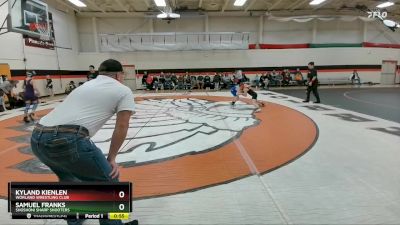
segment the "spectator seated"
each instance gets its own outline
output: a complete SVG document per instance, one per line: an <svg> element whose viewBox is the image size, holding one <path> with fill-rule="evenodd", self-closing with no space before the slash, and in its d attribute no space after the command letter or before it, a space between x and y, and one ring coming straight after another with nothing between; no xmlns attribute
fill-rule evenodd
<svg viewBox="0 0 400 225"><path fill-rule="evenodd" d="M205 89L210 90L212 87L211 77L207 75L204 77L204 85Z"/></svg>
<svg viewBox="0 0 400 225"><path fill-rule="evenodd" d="M185 81L184 76L181 75L177 77L177 89L181 89L180 90L184 89L184 83Z"/></svg>
<svg viewBox="0 0 400 225"><path fill-rule="evenodd" d="M193 89L197 87L197 80L195 76L191 76L191 89Z"/></svg>
<svg viewBox="0 0 400 225"><path fill-rule="evenodd" d="M191 79L189 75L186 75L184 78L184 89L187 90L191 90L192 87L191 83Z"/></svg>
<svg viewBox="0 0 400 225"><path fill-rule="evenodd" d="M167 90L172 90L176 87L175 86L172 80L171 75L167 75L165 76L165 80L164 89Z"/></svg>
<svg viewBox="0 0 400 225"><path fill-rule="evenodd" d="M65 89L65 93L67 94L71 93L75 88L76 90L76 86L74 81L70 81L68 85L67 85Z"/></svg>

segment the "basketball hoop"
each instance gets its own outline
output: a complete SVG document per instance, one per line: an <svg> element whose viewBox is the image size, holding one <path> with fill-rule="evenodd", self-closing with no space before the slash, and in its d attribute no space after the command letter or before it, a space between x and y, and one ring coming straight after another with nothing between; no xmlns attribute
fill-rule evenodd
<svg viewBox="0 0 400 225"><path fill-rule="evenodd" d="M40 35L39 38L40 39L44 41L50 41L51 40L50 36L44 35Z"/></svg>
<svg viewBox="0 0 400 225"><path fill-rule="evenodd" d="M30 31L37 33L41 36L38 37L42 40L49 41L51 37L50 36L50 31L47 23L30 23L29 26Z"/></svg>

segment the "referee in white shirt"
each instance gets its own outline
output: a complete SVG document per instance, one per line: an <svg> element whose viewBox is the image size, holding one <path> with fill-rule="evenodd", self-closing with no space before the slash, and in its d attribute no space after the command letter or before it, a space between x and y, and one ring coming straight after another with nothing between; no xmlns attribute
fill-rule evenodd
<svg viewBox="0 0 400 225"><path fill-rule="evenodd" d="M116 60L110 59L103 62L99 68L99 76L72 91L65 100L47 115L41 119L34 129L31 139L31 145L33 153L57 175L60 181L101 181L118 182L119 170L118 166L115 160L118 152L126 137L129 126L129 121L131 116L134 111L134 97L132 91L121 83L124 75L122 65ZM115 113L117 115L115 128L112 138L108 156L106 159L102 152L90 139ZM100 220L100 225L119 225L124 224L119 220ZM84 220L67 220L68 225L81 225ZM132 222L126 224L135 224Z"/></svg>

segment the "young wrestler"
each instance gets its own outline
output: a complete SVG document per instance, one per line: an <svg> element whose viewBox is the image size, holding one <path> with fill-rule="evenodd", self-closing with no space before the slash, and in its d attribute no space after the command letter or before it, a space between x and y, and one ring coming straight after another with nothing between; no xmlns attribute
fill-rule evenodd
<svg viewBox="0 0 400 225"><path fill-rule="evenodd" d="M238 89L238 85L234 84L233 84L230 90L231 94L233 95L233 99L231 103L231 104L233 108L236 102L237 101L239 100Z"/></svg>
<svg viewBox="0 0 400 225"><path fill-rule="evenodd" d="M233 83L231 88L230 91L234 98L231 104L233 108L235 104L239 99L239 94L238 96L239 87L242 82L244 82L243 77L242 71L237 69L233 75Z"/></svg>
<svg viewBox="0 0 400 225"><path fill-rule="evenodd" d="M31 122L29 121L34 121L34 118L35 112L38 106L38 99L39 93L36 87L34 86L33 81L33 75L35 75L35 74L34 70L33 72L27 72L27 76L24 82L24 90L25 88L24 96L24 100L26 104L26 106L24 112L24 116L23 121L27 123ZM32 106L31 113L29 113L29 111L31 104ZM30 120L28 118L29 115Z"/></svg>
<svg viewBox="0 0 400 225"><path fill-rule="evenodd" d="M234 86L231 88L231 92L234 97L234 98L231 103L233 107L238 99L239 101L239 95L242 95L246 97L248 93L252 98L252 104L257 108L255 112L259 112L261 111L260 107L264 107L265 105L264 103L256 99L258 95L248 84L242 83L240 85L239 83L239 90L237 90L237 88L238 86Z"/></svg>

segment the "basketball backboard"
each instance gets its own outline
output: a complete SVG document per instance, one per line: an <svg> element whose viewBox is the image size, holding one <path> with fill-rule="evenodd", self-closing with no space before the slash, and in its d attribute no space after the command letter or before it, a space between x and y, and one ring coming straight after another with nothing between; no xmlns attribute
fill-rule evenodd
<svg viewBox="0 0 400 225"><path fill-rule="evenodd" d="M49 23L48 9L48 5L44 2L40 0L8 0L9 4L8 28L10 32L15 32L24 34L33 37L44 39L50 39L51 35Z"/></svg>

